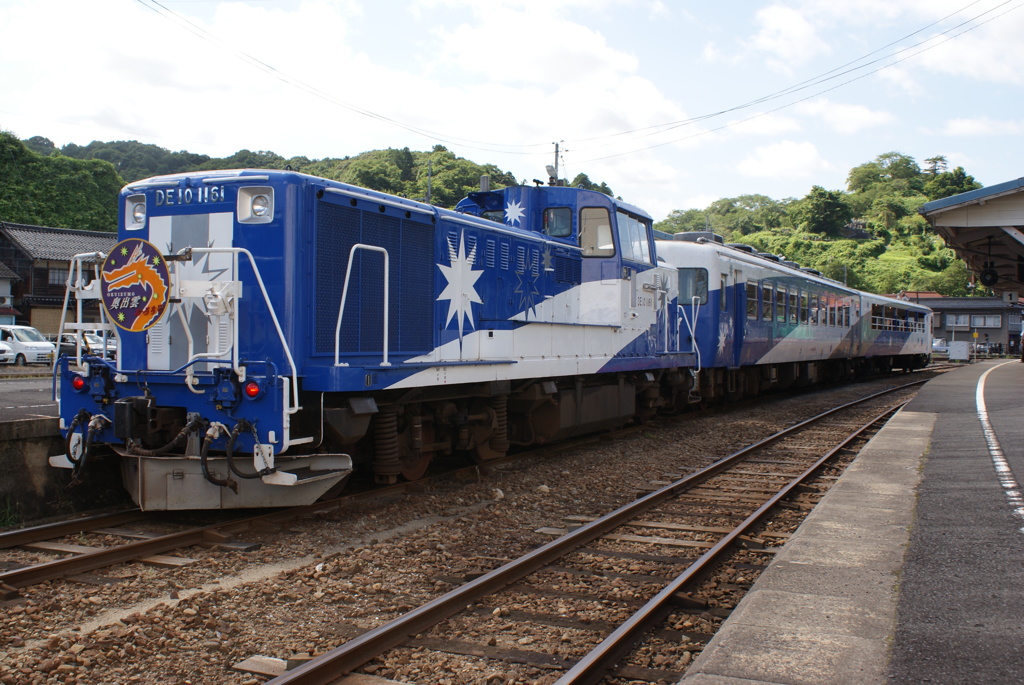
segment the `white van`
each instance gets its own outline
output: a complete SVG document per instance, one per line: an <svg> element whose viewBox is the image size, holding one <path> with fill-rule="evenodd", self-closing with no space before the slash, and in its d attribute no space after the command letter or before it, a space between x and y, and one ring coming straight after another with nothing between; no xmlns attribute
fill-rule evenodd
<svg viewBox="0 0 1024 685"><path fill-rule="evenodd" d="M38 330L30 326L10 325L0 325L0 340L12 349L15 364L22 366L28 363L52 363L55 355L55 347L53 343L47 341Z"/></svg>

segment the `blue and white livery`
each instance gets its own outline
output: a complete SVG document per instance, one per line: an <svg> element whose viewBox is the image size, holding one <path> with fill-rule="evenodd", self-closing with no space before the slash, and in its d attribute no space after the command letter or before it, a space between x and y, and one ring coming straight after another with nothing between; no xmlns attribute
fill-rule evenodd
<svg viewBox="0 0 1024 685"><path fill-rule="evenodd" d="M316 177L283 171L232 170L157 177L128 185L121 193L119 242L111 254L78 255L72 267L63 330L103 329L118 342L117 360L64 355L55 363L67 451L50 462L79 472L109 449L120 457L126 487L145 510L290 506L334 493L360 464L384 482L421 476L434 455L463 452L482 462L505 454L511 446L546 442L618 425L707 399L882 368L923 366L929 352L929 310L861 293L811 273L705 237L698 241L655 241L651 217L642 210L597 192L553 185L472 192L453 211ZM89 300L97 300L101 323L88 322Z"/></svg>

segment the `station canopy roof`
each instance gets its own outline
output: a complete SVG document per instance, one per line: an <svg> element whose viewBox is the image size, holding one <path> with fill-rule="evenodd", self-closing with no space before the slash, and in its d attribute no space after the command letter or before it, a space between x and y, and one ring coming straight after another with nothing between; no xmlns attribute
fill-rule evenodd
<svg viewBox="0 0 1024 685"><path fill-rule="evenodd" d="M917 211L931 223L935 230L979 278L982 284L1014 301L1024 292L1024 177L1002 183L926 203Z"/></svg>

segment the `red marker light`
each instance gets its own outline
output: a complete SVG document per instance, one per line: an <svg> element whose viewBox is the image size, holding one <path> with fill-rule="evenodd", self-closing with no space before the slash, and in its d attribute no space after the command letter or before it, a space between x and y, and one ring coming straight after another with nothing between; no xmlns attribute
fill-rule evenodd
<svg viewBox="0 0 1024 685"><path fill-rule="evenodd" d="M244 387L244 392L247 397L251 399L256 397L260 394L261 390L260 386L257 382L253 381L248 381Z"/></svg>
<svg viewBox="0 0 1024 685"><path fill-rule="evenodd" d="M71 384L72 388L76 391L81 391L87 386L87 382L83 376L79 375L74 375L71 380Z"/></svg>

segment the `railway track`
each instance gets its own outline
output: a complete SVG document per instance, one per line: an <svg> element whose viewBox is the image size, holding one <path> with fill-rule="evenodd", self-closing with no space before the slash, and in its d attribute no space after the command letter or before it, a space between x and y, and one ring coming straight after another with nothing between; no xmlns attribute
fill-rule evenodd
<svg viewBox="0 0 1024 685"><path fill-rule="evenodd" d="M414 482L405 482L354 493L304 506L260 512L254 515L228 518L221 512L206 512L219 520L201 525L170 523L163 517L135 509L74 518L22 529L0 532L0 550L15 548L60 557L34 563L13 563L0 560L0 601L18 597L22 588L60 578L69 578L125 562L137 561L154 566L175 568L192 562L188 557L174 556L168 553L198 545L226 550L252 551L255 545L238 540L237 536L248 531L278 527L285 522L332 512L367 497L386 497L412 490L419 490L438 480L467 477L479 471L480 465L451 469ZM487 464L493 466L551 450L542 446L527 453L514 454ZM562 443L555 448L560 451L594 442L597 438L590 436ZM158 533L146 529L174 527L172 532ZM636 428L625 428L621 434L632 432Z"/></svg>
<svg viewBox="0 0 1024 685"><path fill-rule="evenodd" d="M0 535L0 570L10 570L21 549L10 545L15 536L89 546L133 545L177 520L180 532L211 526L213 532L183 552L129 549L127 556L181 554L197 563L156 569L133 562L89 573L64 560L43 570L75 582L21 582L0 599L0 683L44 683L55 668L73 669L80 683L105 683L117 678L143 683L183 680L254 685L283 671L285 659L302 662L403 614L549 540L557 528L578 528L627 502L635 492L652 493L720 459L722 455L810 415L809 407L866 392L860 384L760 403L744 403L675 418L668 417L620 432L546 448L563 454L542 456L524 454L397 487L349 495L311 510L278 510L264 518L224 520L224 512L200 526L164 512L153 523L139 512L121 512L122 521L94 517ZM756 458L725 485L706 484L681 498L689 518L642 517L625 535L642 540L597 538L554 568L560 584L546 590L529 578L508 587L520 594L473 602L471 611L424 630L401 646L355 670L401 680L444 683L491 682L548 684L655 594L653 587L636 586L638 573L666 582L742 518L741 511L771 473L791 472L787 460L778 455ZM681 672L767 563L817 496L805 486L800 494L782 502L767 528L738 538L739 558L729 568L719 567L698 589L682 591L667 624L650 632L642 647L622 663L630 668ZM209 549L231 536L263 547L243 555ZM683 540L677 526L693 528L694 545L644 549L653 538ZM271 655L271 666L245 667L245 662L258 655ZM530 625L547 626L546 633L532 634ZM598 600L577 602L581 591ZM889 387L893 378L867 385ZM100 568L99 557L84 559Z"/></svg>
<svg viewBox="0 0 1024 685"><path fill-rule="evenodd" d="M457 659L526 663L545 672L560 672L559 685L600 682L605 677L654 682L679 678L689 657L655 658L657 669L629 662L652 629L656 638L684 644L710 636L688 635L673 626L686 626L685 613L707 614L718 602L702 593L701 585L730 553L754 576L788 534L763 528L765 520L782 506L805 511L813 507L819 487L809 483L828 463L899 406L868 410L864 407L893 392L917 385L920 381L823 412L659 488L599 518L573 517L571 530L541 530L559 537L365 633L348 625L348 642L274 678L273 685L345 682L339 676L359 670L394 672L393 664L402 664L402 672L417 671L408 664L422 662L421 673L453 669ZM589 619L596 604L605 620Z"/></svg>

